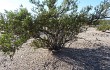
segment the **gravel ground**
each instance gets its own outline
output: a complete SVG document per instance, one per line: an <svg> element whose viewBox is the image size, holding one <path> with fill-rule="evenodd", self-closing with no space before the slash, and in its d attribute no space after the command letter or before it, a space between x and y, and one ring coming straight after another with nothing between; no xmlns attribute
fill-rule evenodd
<svg viewBox="0 0 110 70"><path fill-rule="evenodd" d="M26 44L25 42L22 47L17 51L16 52L13 58L13 61L10 60L9 56L5 55L1 52L0 53L0 70L110 70L110 33L107 33L98 31L94 28L87 28L89 29L85 32L79 33L78 38L78 40L74 42L66 44L66 47L68 47L68 48L65 48L58 52L53 54L46 49L40 48L35 50L34 48L29 45L31 43L32 39L28 40ZM68 46L69 45L69 47Z"/></svg>

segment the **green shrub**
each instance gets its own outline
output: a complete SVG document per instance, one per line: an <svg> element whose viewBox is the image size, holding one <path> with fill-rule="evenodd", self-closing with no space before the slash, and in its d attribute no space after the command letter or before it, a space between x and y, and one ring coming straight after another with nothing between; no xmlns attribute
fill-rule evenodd
<svg viewBox="0 0 110 70"><path fill-rule="evenodd" d="M46 43L44 42L40 39L36 39L32 41L31 46L35 48L35 49L40 48L46 48Z"/></svg>
<svg viewBox="0 0 110 70"><path fill-rule="evenodd" d="M104 20L102 21L100 21L100 23L98 27L96 28L99 30L105 32L105 31L110 29L110 24L106 22L108 21Z"/></svg>
<svg viewBox="0 0 110 70"><path fill-rule="evenodd" d="M25 42L26 42L27 39L29 39L29 35L30 31L28 31L32 29L28 29L32 26L29 26L31 22L32 19L31 19L30 15L27 10L28 9L22 8L19 9L19 10L15 12L16 11L12 12L14 11L5 11L5 13L0 14L0 50L4 52L6 54L10 54L10 56L12 52L13 52L12 56L19 47L20 46Z"/></svg>

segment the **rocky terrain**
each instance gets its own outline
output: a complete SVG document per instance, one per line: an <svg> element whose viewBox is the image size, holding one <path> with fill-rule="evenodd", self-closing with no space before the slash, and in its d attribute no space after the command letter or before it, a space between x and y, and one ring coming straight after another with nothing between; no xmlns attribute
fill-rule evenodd
<svg viewBox="0 0 110 70"><path fill-rule="evenodd" d="M25 42L22 47L22 48L19 49L15 54L12 61L10 60L9 56L5 55L1 52L0 53L0 70L110 70L110 33L108 32L104 32L98 31L94 28L90 27L92 28L88 28L86 32L79 33L77 41L66 44L66 48L65 48L58 52L53 54L46 49L40 48L35 50L34 48L29 45L31 43L32 39L28 40L26 44Z"/></svg>

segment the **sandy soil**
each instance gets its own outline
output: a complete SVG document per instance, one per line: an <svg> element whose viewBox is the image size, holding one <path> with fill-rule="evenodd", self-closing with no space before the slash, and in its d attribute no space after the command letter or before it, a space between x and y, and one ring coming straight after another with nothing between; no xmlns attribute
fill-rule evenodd
<svg viewBox="0 0 110 70"><path fill-rule="evenodd" d="M110 33L107 33L98 31L94 28L87 28L89 29L85 32L79 33L78 38L78 40L74 42L72 42L68 48L65 48L58 52L53 54L46 49L40 48L35 50L34 48L29 45L31 43L32 39L28 40L26 44L25 42L22 47L16 52L13 58L13 61L10 60L9 56L3 55L2 51L1 53L0 51L0 70L110 70ZM67 47L69 44L66 45L66 46Z"/></svg>

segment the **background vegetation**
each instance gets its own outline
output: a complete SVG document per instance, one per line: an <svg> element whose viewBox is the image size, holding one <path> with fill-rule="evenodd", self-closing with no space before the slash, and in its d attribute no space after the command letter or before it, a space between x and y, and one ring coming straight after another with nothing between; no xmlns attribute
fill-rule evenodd
<svg viewBox="0 0 110 70"><path fill-rule="evenodd" d="M110 30L110 20L100 20L99 23L99 25L97 29L104 32L107 30Z"/></svg>

